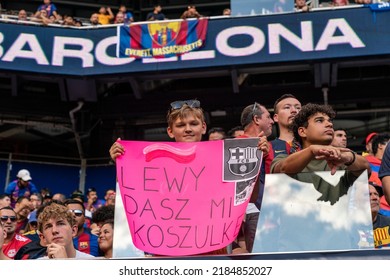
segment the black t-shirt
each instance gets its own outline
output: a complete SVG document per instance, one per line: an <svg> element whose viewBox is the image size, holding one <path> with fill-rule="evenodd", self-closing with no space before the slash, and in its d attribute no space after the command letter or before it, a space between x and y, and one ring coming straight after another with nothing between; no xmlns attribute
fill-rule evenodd
<svg viewBox="0 0 390 280"><path fill-rule="evenodd" d="M162 13L155 14L154 12L149 12L151 13L148 13L146 18L147 22L149 20L165 20L165 15ZM151 19L152 18L154 19Z"/></svg>
<svg viewBox="0 0 390 280"><path fill-rule="evenodd" d="M40 245L40 241L32 241L20 248L16 255L14 259L17 260L31 259L35 259L46 256L46 247Z"/></svg>

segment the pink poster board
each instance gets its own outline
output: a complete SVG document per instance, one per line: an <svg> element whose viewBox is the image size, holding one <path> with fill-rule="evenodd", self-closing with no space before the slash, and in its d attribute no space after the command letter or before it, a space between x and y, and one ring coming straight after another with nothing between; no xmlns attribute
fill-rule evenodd
<svg viewBox="0 0 390 280"><path fill-rule="evenodd" d="M127 220L135 247L146 252L159 255L177 256L201 254L224 248L233 242L238 234L260 167L262 155L257 148L257 138L248 139L201 142L192 143L121 141L125 149L125 154L117 159L117 177Z"/></svg>

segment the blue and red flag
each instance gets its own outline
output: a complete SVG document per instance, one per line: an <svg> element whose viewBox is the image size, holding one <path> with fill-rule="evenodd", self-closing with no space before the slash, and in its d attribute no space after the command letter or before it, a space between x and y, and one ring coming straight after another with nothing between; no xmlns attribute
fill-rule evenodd
<svg viewBox="0 0 390 280"><path fill-rule="evenodd" d="M199 49L204 45L206 38L208 23L207 17L195 20L165 21L161 21L144 24L132 25L128 26L124 25L118 27L119 31L119 57L152 58L163 58L181 55Z"/></svg>

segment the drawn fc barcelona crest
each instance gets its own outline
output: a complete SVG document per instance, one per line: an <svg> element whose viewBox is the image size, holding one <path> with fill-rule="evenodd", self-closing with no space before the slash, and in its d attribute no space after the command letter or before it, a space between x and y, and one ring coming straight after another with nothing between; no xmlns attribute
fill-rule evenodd
<svg viewBox="0 0 390 280"><path fill-rule="evenodd" d="M234 148L229 148L230 154L230 158L228 162L229 169L233 174L241 176L244 176L250 173L255 169L258 162L257 155L256 157L257 148L255 147L247 147L245 148L238 147Z"/></svg>
<svg viewBox="0 0 390 280"><path fill-rule="evenodd" d="M223 168L224 172L223 181L241 181L250 179L256 177L260 169L262 157L262 152L257 148L258 138L252 138L250 139L230 139L224 140L224 166Z"/></svg>

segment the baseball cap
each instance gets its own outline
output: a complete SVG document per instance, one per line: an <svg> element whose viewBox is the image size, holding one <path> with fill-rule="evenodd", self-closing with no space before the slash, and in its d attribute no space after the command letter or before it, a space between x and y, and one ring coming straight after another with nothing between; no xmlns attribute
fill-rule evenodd
<svg viewBox="0 0 390 280"><path fill-rule="evenodd" d="M33 222L37 222L37 211L33 211L32 213L31 211L28 221L29 223Z"/></svg>
<svg viewBox="0 0 390 280"><path fill-rule="evenodd" d="M19 170L19 171L17 175L17 179L18 178L24 181L28 181L32 180L31 175L30 177L30 172L26 169L23 169Z"/></svg>
<svg viewBox="0 0 390 280"><path fill-rule="evenodd" d="M76 199L78 198L84 201L84 196L82 192L78 190L74 191L71 195L71 199Z"/></svg>
<svg viewBox="0 0 390 280"><path fill-rule="evenodd" d="M369 141L370 142L371 141L373 137L374 137L379 133L373 132L371 133L367 136L365 140L365 144L367 145Z"/></svg>

